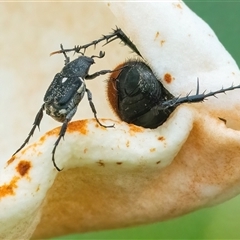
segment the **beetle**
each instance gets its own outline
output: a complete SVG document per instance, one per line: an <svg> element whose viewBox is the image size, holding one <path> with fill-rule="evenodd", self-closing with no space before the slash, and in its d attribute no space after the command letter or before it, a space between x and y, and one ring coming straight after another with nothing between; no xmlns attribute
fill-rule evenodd
<svg viewBox="0 0 240 240"><path fill-rule="evenodd" d="M119 117L123 121L147 128L153 129L163 124L174 110L180 105L184 103L193 103L200 102L209 97L215 96L215 95L240 88L240 85L234 86L233 85L227 88L223 88L219 90L207 93L199 93L199 80L197 80L197 89L195 95L188 95L184 97L175 97L164 87L154 74L152 70L144 61L138 60L128 60L128 61L118 66L121 70L112 73L109 78L107 86L107 93L109 101L114 111Z"/></svg>
<svg viewBox="0 0 240 240"><path fill-rule="evenodd" d="M209 97L214 96L217 94L240 88L240 85L230 87L207 93L199 93L199 80L197 80L197 89L195 95L188 95L184 97L175 97L167 90L155 75L151 68L144 62L140 53L136 46L133 43L120 28L116 28L111 34L103 35L103 37L88 44L80 46L76 46L70 49L66 49L63 51L71 51L78 52L82 49L85 49L92 45L96 46L100 42L106 40L105 45L116 39L120 39L123 43L129 47L141 58L139 59L129 60L119 65L111 74L107 82L107 93L109 101L114 111L118 116L123 121L147 128L156 128L164 123L175 109L180 105L184 103L189 103L200 102ZM61 50L53 53L63 52Z"/></svg>
<svg viewBox="0 0 240 240"><path fill-rule="evenodd" d="M62 137L64 137L68 124L76 113L78 105L84 96L85 92L87 93L87 97L92 111L96 120L100 126L108 128L109 127L114 127L114 125L106 126L101 123L98 119L96 110L94 105L92 101L92 95L89 89L86 88L85 80L93 79L101 75L113 72L109 70L102 70L94 73L90 75L89 70L92 64L94 64L94 58L103 58L105 54L104 52L100 51L99 56L94 56L88 57L83 54L71 62L64 51L63 52L65 59L65 65L61 71L55 75L53 80L48 88L46 92L43 100L44 102L41 107L36 116L34 121L33 126L30 131L27 138L17 151L12 155L14 155L18 152L27 144L34 133L36 127L40 128L40 123L43 117L43 111L45 110L46 114L50 116L57 121L63 123L57 139L54 145L52 152L52 159L54 167L59 171L62 170L56 165L54 156L56 149ZM60 45L62 50L64 46Z"/></svg>

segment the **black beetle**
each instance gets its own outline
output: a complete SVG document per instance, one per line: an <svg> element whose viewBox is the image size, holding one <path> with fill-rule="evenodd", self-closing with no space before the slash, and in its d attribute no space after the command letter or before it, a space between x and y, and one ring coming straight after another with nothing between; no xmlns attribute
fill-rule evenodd
<svg viewBox="0 0 240 240"><path fill-rule="evenodd" d="M142 60L129 60L124 63L119 65L113 72L108 80L107 89L108 98L113 109L119 117L123 121L147 128L156 128L165 122L169 116L180 104L185 103L201 102L208 97L214 96L217 94L240 88L240 85L234 86L216 91L205 94L205 92L201 94L199 92L199 81L197 81L197 90L195 95L188 95L184 97L175 97L166 89L164 87L154 74L150 67ZM108 35L103 35L103 37L88 44L80 46L76 46L71 49L66 49L63 51L73 51L78 52L82 49L85 49L92 45L96 46L100 41L106 40L105 45L118 38L126 45L141 57L142 57L138 49L120 28L118 28ZM59 52L64 52L62 51L56 51Z"/></svg>
<svg viewBox="0 0 240 240"><path fill-rule="evenodd" d="M58 138L55 143L52 152L52 158L53 164L58 171L60 171L55 162L54 156L55 154L56 148L62 138L64 137L68 124L76 113L78 105L86 92L90 106L94 114L94 116L99 125L106 127L112 127L115 125L107 126L101 124L97 117L97 113L92 100L92 95L90 91L86 88L85 79L93 79L100 75L101 75L113 72L109 70L103 70L90 75L88 73L91 66L94 62L93 58L104 58L105 53L100 51L99 56L94 56L88 57L83 55L72 61L68 58L65 52L63 51L65 58L65 65L61 71L56 74L52 82L46 92L44 98L44 102L42 106L36 116L31 130L26 139L19 149L12 155L14 155L18 152L28 143L37 126L39 128L43 115L43 111L45 110L47 114L56 120L63 123L59 134ZM62 44L61 46L62 50L63 50Z"/></svg>
<svg viewBox="0 0 240 240"><path fill-rule="evenodd" d="M230 87L207 93L199 93L199 82L197 79L197 89L195 95L188 95L184 97L174 97L162 84L156 77L150 67L144 62L140 60L130 60L125 63L118 66L117 68L121 67L120 70L112 73L108 81L107 92L110 103L113 109L119 117L123 121L147 128L156 128L164 123L175 109L180 105L184 103L189 103L200 102L209 97L214 96L217 94L240 88L240 85Z"/></svg>

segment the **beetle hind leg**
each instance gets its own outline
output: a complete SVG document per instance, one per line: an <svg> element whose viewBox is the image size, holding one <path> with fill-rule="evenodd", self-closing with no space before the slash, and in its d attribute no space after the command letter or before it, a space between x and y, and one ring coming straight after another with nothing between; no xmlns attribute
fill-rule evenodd
<svg viewBox="0 0 240 240"><path fill-rule="evenodd" d="M74 115L75 115L77 108L78 107L76 107L72 109L67 115L63 123L57 139L55 143L54 142L54 147L52 151L52 161L55 168L59 171L63 170L61 169L57 166L57 165L55 161L55 155L56 149L62 137L63 138L64 138L67 128L68 124L71 120Z"/></svg>
<svg viewBox="0 0 240 240"><path fill-rule="evenodd" d="M63 170L61 169L57 166L57 165L55 161L55 152L58 145L62 137L63 139L67 128L68 122L71 121L66 119L63 124L60 131L59 135L54 145L54 147L52 151L52 161L55 168L59 171Z"/></svg>

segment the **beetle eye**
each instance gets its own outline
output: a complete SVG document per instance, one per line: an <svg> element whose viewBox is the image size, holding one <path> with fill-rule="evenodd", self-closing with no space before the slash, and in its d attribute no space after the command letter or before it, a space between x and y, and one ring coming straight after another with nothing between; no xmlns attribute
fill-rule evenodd
<svg viewBox="0 0 240 240"><path fill-rule="evenodd" d="M139 83L140 79L140 75L138 69L136 68L131 67L127 68L124 68L121 72L119 77L120 81L124 79L126 79L125 88L124 88L127 94L129 95L133 95L138 92ZM131 79L131 81L128 81L128 79Z"/></svg>

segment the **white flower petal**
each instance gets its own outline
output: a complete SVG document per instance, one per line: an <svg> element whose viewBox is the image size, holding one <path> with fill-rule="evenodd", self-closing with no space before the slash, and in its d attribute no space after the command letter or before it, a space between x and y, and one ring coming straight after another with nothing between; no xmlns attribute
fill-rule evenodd
<svg viewBox="0 0 240 240"><path fill-rule="evenodd" d="M85 8L74 7L65 3L42 5L26 3L17 6L5 4L2 13L11 11L12 19L6 18L10 27L14 26L15 31L5 35L9 43L18 39L20 48L15 50L1 67L2 79L6 79L1 92L2 103L12 103L1 106L1 112L8 113L2 120L10 128L1 127L2 135L5 139L1 143L2 152L0 182L0 239L28 239L34 233L33 237L42 238L75 232L121 227L136 224L164 220L184 214L204 206L212 205L239 194L240 159L238 155L240 138L239 132L227 127L218 117L226 119L229 127L239 129L239 90L234 91L199 104L187 104L179 107L163 125L153 130L145 129L117 121L114 128L105 129L99 126L95 120L83 120L70 123L64 141L62 140L56 150L56 164L64 170L58 174L51 161L51 152L59 132L60 127L49 131L38 140L34 141L9 160L8 157L27 134L35 115L42 103L42 98L55 73L63 67L63 59L55 57L48 60L45 54L55 50L59 43L74 45L86 43L88 34L86 26L92 22L99 27L101 34L105 34L103 28L109 24L107 31L114 25L112 15L100 4L84 4ZM183 95L195 90L198 77L200 81L200 91L211 91L240 83L239 70L235 62L222 46L210 28L180 1L176 3L169 2L151 3L112 2L108 4L120 22L121 27L130 37L166 87L175 95ZM96 65L98 70L118 62L122 53L118 53L114 47L107 46L108 52L114 52L114 60L108 60L108 53L103 62L99 60ZM82 118L87 110L91 114L87 101L80 103L76 117ZM96 106L102 97L98 80L94 80L91 90L95 86L98 96L94 95ZM49 129L57 124L49 118L44 116L42 129ZM10 52L6 44L1 43L5 55ZM96 108L102 117L106 106ZM100 14L91 14L92 9L97 7ZM99 119L109 125L115 121ZM21 29L15 28L21 18ZM56 21L56 15L61 17L62 21ZM8 89L12 94L6 94Z"/></svg>

